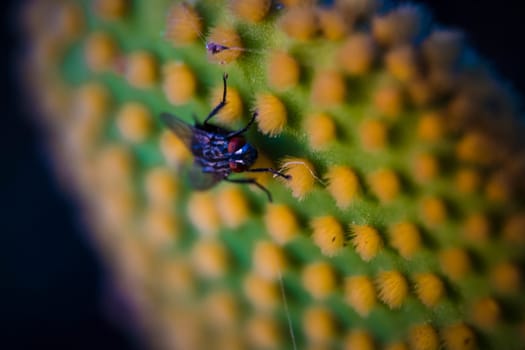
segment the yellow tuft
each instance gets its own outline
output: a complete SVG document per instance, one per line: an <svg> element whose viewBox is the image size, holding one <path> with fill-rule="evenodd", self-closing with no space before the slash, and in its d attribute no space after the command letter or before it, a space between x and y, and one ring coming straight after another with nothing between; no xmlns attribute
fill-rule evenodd
<svg viewBox="0 0 525 350"><path fill-rule="evenodd" d="M440 140L443 136L445 126L444 123L443 116L437 112L427 112L420 115L417 127L417 134L420 139L426 141L432 142L436 142Z"/></svg>
<svg viewBox="0 0 525 350"><path fill-rule="evenodd" d="M190 266L190 262L183 258L177 256L177 259L166 260L161 267L161 276L160 280L163 284L163 286L167 295L185 296L189 296L193 294L196 286L195 276Z"/></svg>
<svg viewBox="0 0 525 350"><path fill-rule="evenodd" d="M97 83L88 83L81 86L75 91L73 99L73 113L78 122L84 122L90 125L102 123L102 119L109 109L110 101L109 94L105 87Z"/></svg>
<svg viewBox="0 0 525 350"><path fill-rule="evenodd" d="M279 24L282 30L290 37L302 41L306 41L312 38L318 30L317 21L314 8L310 6L298 6L296 7L288 8L286 12L280 18Z"/></svg>
<svg viewBox="0 0 525 350"><path fill-rule="evenodd" d="M318 217L311 220L310 225L313 231L312 236L313 241L320 249L322 253L327 256L334 256L345 246L345 237L343 229L340 223L332 216L325 216L323 217Z"/></svg>
<svg viewBox="0 0 525 350"><path fill-rule="evenodd" d="M360 316L367 317L375 305L376 303L376 294L372 280L366 276L354 276L345 278L344 291L344 296L346 303L350 305Z"/></svg>
<svg viewBox="0 0 525 350"><path fill-rule="evenodd" d="M179 62L169 62L163 68L163 84L162 84L164 93L169 102L175 105L179 105L184 104L190 101L196 93L197 85L196 77L190 68L186 64Z"/></svg>
<svg viewBox="0 0 525 350"><path fill-rule="evenodd" d="M471 328L464 324L460 323L453 325L449 326L441 331L442 336L445 347L448 350L473 350L478 349L478 347L475 335Z"/></svg>
<svg viewBox="0 0 525 350"><path fill-rule="evenodd" d="M238 186L227 186L220 190L218 194L217 193L216 203L219 215L222 221L228 228L237 228L245 222L249 217L249 206L244 194Z"/></svg>
<svg viewBox="0 0 525 350"><path fill-rule="evenodd" d="M324 70L316 72L316 73L313 79L311 89L311 101L313 105L324 107L328 107L341 104L345 100L346 92L346 84L341 74L334 70Z"/></svg>
<svg viewBox="0 0 525 350"><path fill-rule="evenodd" d="M417 182L422 183L427 183L435 178L439 173L439 163L436 157L432 155L427 153L423 153L418 155L414 157L412 168L413 176Z"/></svg>
<svg viewBox="0 0 525 350"><path fill-rule="evenodd" d="M390 227L389 230L390 243L399 253L402 257L406 259L410 259L415 253L421 249L421 239L419 231L417 227L413 223L409 222L400 222Z"/></svg>
<svg viewBox="0 0 525 350"><path fill-rule="evenodd" d="M99 32L95 32L90 34L85 44L84 52L85 58L88 68L95 72L99 72L106 71L114 67L117 58L118 52L117 44L115 42L112 37L105 33Z"/></svg>
<svg viewBox="0 0 525 350"><path fill-rule="evenodd" d="M351 225L350 230L352 234L352 242L358 255L365 261L369 261L374 258L382 247L382 240L377 230L371 226L365 225Z"/></svg>
<svg viewBox="0 0 525 350"><path fill-rule="evenodd" d="M260 349L277 349L282 347L282 342L281 325L277 324L276 319L268 315L260 315L256 314L247 320L245 327L244 333L248 342L252 346L249 348Z"/></svg>
<svg viewBox="0 0 525 350"><path fill-rule="evenodd" d="M349 36L349 37L342 45L337 55L338 64L345 70L345 72L351 75L364 75L369 71L373 63L375 54L375 50L373 42L369 35L361 33L357 33Z"/></svg>
<svg viewBox="0 0 525 350"><path fill-rule="evenodd" d="M266 75L268 84L274 88L280 90L284 90L296 86L299 80L300 72L300 68L298 63L294 57L283 51L273 51L269 57Z"/></svg>
<svg viewBox="0 0 525 350"><path fill-rule="evenodd" d="M327 344L331 342L336 333L336 323L330 310L321 306L310 306L304 313L302 317L302 325L303 331L310 344L315 344L319 345L323 344Z"/></svg>
<svg viewBox="0 0 525 350"><path fill-rule="evenodd" d="M468 216L465 220L463 226L462 232L464 237L469 241L476 243L484 243L488 240L490 232L490 224L489 220L485 214L481 213L475 213Z"/></svg>
<svg viewBox="0 0 525 350"><path fill-rule="evenodd" d="M368 175L368 182L373 193L382 203L388 203L394 200L398 196L400 189L400 183L397 174L393 170L387 169L382 169L372 173Z"/></svg>
<svg viewBox="0 0 525 350"><path fill-rule="evenodd" d="M205 238L199 240L193 245L192 252L192 261L195 268L198 273L205 278L216 279L224 276L229 268L229 256L223 244L212 239Z"/></svg>
<svg viewBox="0 0 525 350"><path fill-rule="evenodd" d="M243 46L240 38L237 32L233 28L225 27L214 27L208 35L207 42L208 45L218 45L218 51L209 50L207 55L209 60L214 63L225 64L236 60L241 54L243 50Z"/></svg>
<svg viewBox="0 0 525 350"><path fill-rule="evenodd" d="M187 210L188 216L193 226L199 231L201 235L208 236L216 234L220 227L220 218L213 196L208 192L193 192L188 201Z"/></svg>
<svg viewBox="0 0 525 350"><path fill-rule="evenodd" d="M285 158L282 162L282 168L285 174L291 176L291 178L287 180L282 180L287 187L292 191L292 196L300 200L301 200L312 190L316 180L313 166L307 160L300 158Z"/></svg>
<svg viewBox="0 0 525 350"><path fill-rule="evenodd" d="M417 36L420 30L420 23L421 19L420 10L414 6L401 6L386 14L374 17L372 21L372 31L375 38L382 45L396 46L404 43L408 43Z"/></svg>
<svg viewBox="0 0 525 350"><path fill-rule="evenodd" d="M129 149L122 145L114 144L106 146L100 150L97 159L97 168L99 176L100 184L108 185L108 187L115 187L120 186L131 180L131 176L134 164L133 155Z"/></svg>
<svg viewBox="0 0 525 350"><path fill-rule="evenodd" d="M226 99L226 104L218 113L214 118L218 123L228 126L242 119L243 112L243 106L241 97L238 91L234 88L228 87ZM221 102L223 93L223 85L221 84L220 86L213 90L212 94L211 103L214 106L218 105Z"/></svg>
<svg viewBox="0 0 525 350"><path fill-rule="evenodd" d="M380 88L374 92L373 101L376 108L381 114L391 119L395 119L399 116L403 109L403 100L402 96L401 91L398 87L391 86L380 87Z"/></svg>
<svg viewBox="0 0 525 350"><path fill-rule="evenodd" d="M417 296L425 306L430 307L435 307L445 293L444 285L439 277L432 273L421 273L414 276L415 286L415 291Z"/></svg>
<svg viewBox="0 0 525 350"><path fill-rule="evenodd" d="M305 131L308 138L309 144L312 149L316 150L320 150L326 148L331 142L335 140L336 136L336 126L333 120L330 116L325 113L318 113L310 116L306 119L305 124Z"/></svg>
<svg viewBox="0 0 525 350"><path fill-rule="evenodd" d="M436 350L440 347L438 335L435 329L431 326L427 324L419 324L411 327L409 331L408 340L411 350Z"/></svg>
<svg viewBox="0 0 525 350"><path fill-rule="evenodd" d="M67 40L71 40L77 38L82 32L85 26L85 20L82 9L78 4L72 3L61 3L56 9L56 17L55 22L56 30L63 38Z"/></svg>
<svg viewBox="0 0 525 350"><path fill-rule="evenodd" d="M151 132L152 126L152 117L148 109L142 104L135 102L130 102L123 105L117 116L117 125L121 134L125 140L135 143L139 143L145 140Z"/></svg>
<svg viewBox="0 0 525 350"><path fill-rule="evenodd" d="M345 337L343 341L343 349L346 350L375 350L374 340L372 336L366 331L357 329L358 330L351 330Z"/></svg>
<svg viewBox="0 0 525 350"><path fill-rule="evenodd" d="M349 29L348 19L344 17L341 13L336 10L332 9L318 9L319 26L324 36L329 40L335 41L344 38L347 33Z"/></svg>
<svg viewBox="0 0 525 350"><path fill-rule="evenodd" d="M494 330L500 320L501 312L500 307L497 302L493 298L489 297L485 297L475 301L471 306L470 311L470 318L474 324L483 329L489 331Z"/></svg>
<svg viewBox="0 0 525 350"><path fill-rule="evenodd" d="M269 241L258 241L253 252L252 261L254 270L262 277L269 280L277 280L282 274L287 265L286 257L283 251L280 247Z"/></svg>
<svg viewBox="0 0 525 350"><path fill-rule="evenodd" d="M359 180L356 174L351 168L344 166L331 166L325 176L328 183L327 188L328 191L334 199L337 206L341 209L346 209L358 195L359 191Z"/></svg>
<svg viewBox="0 0 525 350"><path fill-rule="evenodd" d="M516 294L520 290L521 282L521 277L519 268L514 264L510 262L502 262L492 268L490 274L491 287L500 293L505 294Z"/></svg>
<svg viewBox="0 0 525 350"><path fill-rule="evenodd" d="M385 61L386 67L389 73L395 78L401 82L407 82L413 79L417 75L416 60L416 55L412 46L406 45L393 48L385 55Z"/></svg>
<svg viewBox="0 0 525 350"><path fill-rule="evenodd" d="M203 302L206 312L206 316L205 320L215 331L223 331L234 330L239 323L240 307L237 299L231 292L219 290L220 291L215 291L206 296L206 298Z"/></svg>
<svg viewBox="0 0 525 350"><path fill-rule="evenodd" d="M406 280L402 274L397 271L385 271L379 273L376 279L379 297L389 308L394 309L400 308L407 296L408 292L408 286Z"/></svg>
<svg viewBox="0 0 525 350"><path fill-rule="evenodd" d="M160 139L160 148L163 155L167 163L179 167L190 159L191 153L183 142L170 130L168 128L162 132Z"/></svg>
<svg viewBox="0 0 525 350"><path fill-rule="evenodd" d="M436 197L427 197L421 200L420 207L421 215L424 223L430 227L435 227L441 225L447 218L447 211L446 207L444 203L440 198Z"/></svg>
<svg viewBox="0 0 525 350"><path fill-rule="evenodd" d="M156 167L148 171L145 176L145 187L146 197L149 203L155 206L167 206L172 204L178 193L178 181L175 175L168 169L164 167Z"/></svg>
<svg viewBox="0 0 525 350"><path fill-rule="evenodd" d="M502 235L503 239L509 243L517 244L521 244L525 243L525 212L518 212L506 218L505 222L504 222Z"/></svg>
<svg viewBox="0 0 525 350"><path fill-rule="evenodd" d="M465 134L458 142L456 148L456 154L457 158L461 161L478 164L483 164L488 163L493 153L491 146L488 142L487 138L479 132L471 131Z"/></svg>
<svg viewBox="0 0 525 350"><path fill-rule="evenodd" d="M432 104L436 97L436 90L429 80L422 77L418 75L413 79L406 83L407 87L407 93L409 97L411 102L416 106L421 108L425 108Z"/></svg>
<svg viewBox="0 0 525 350"><path fill-rule="evenodd" d="M445 250L444 250L439 253L439 259L442 271L449 278L454 281L458 281L465 277L469 272L471 268L471 264L470 259L466 251L461 248L450 248Z"/></svg>
<svg viewBox="0 0 525 350"><path fill-rule="evenodd" d="M249 301L256 309L264 311L271 311L278 305L281 296L278 288L274 281L270 281L254 273L250 273L244 278L243 285L244 294Z"/></svg>
<svg viewBox="0 0 525 350"><path fill-rule="evenodd" d="M359 135L361 144L364 149L368 151L375 151L379 150L384 149L388 141L388 132L387 127L385 123L379 120L375 119L366 119L359 125Z"/></svg>
<svg viewBox="0 0 525 350"><path fill-rule="evenodd" d="M272 4L271 0L229 0L229 6L232 11L236 16L248 21L253 22L261 22L268 13Z"/></svg>
<svg viewBox="0 0 525 350"><path fill-rule="evenodd" d="M256 110L258 114L256 119L258 126L258 128L261 132L270 136L275 136L281 133L287 122L287 112L283 103L276 96L266 93L258 95L256 99Z"/></svg>
<svg viewBox="0 0 525 350"><path fill-rule="evenodd" d="M115 20L120 19L126 14L128 5L128 0L94 0L94 9L96 14L100 17L106 20Z"/></svg>
<svg viewBox="0 0 525 350"><path fill-rule="evenodd" d="M324 299L334 291L336 287L336 277L335 272L331 266L331 265L325 262L315 262L304 267L301 275L303 287L308 291L313 298L318 299Z"/></svg>
<svg viewBox="0 0 525 350"><path fill-rule="evenodd" d="M144 51L138 51L133 53L128 56L126 61L125 76L129 83L134 87L142 89L145 88L151 88L157 79L158 71L157 63L155 57L151 53Z"/></svg>
<svg viewBox="0 0 525 350"><path fill-rule="evenodd" d="M502 203L507 203L512 195L513 190L512 185L509 178L505 175L501 173L496 173L491 176L488 179L485 186L485 192L487 199L493 202Z"/></svg>
<svg viewBox="0 0 525 350"><path fill-rule="evenodd" d="M464 194L470 194L476 191L480 187L481 181L481 177L478 171L472 168L463 167L465 168L460 168L456 174L455 179L455 186L458 191Z"/></svg>
<svg viewBox="0 0 525 350"><path fill-rule="evenodd" d="M401 342L393 342L395 343L390 343L384 346L383 349L386 350L409 350L408 346L405 343Z"/></svg>
<svg viewBox="0 0 525 350"><path fill-rule="evenodd" d="M146 210L145 224L144 227L146 238L151 242L154 247L163 247L171 243L179 234L178 224L173 213L169 210L165 208L151 207Z"/></svg>
<svg viewBox="0 0 525 350"><path fill-rule="evenodd" d="M297 235L299 229L299 225L296 217L293 211L288 207L282 204L270 204L267 205L267 210L264 219L266 228L269 234L276 243L283 245L294 239Z"/></svg>
<svg viewBox="0 0 525 350"><path fill-rule="evenodd" d="M423 43L422 48L422 52L425 59L431 66L439 68L450 68L456 61L463 48L463 34L455 30L449 30L437 29L428 36Z"/></svg>
<svg viewBox="0 0 525 350"><path fill-rule="evenodd" d="M101 225L107 225L109 229L113 229L117 230L122 229L122 222L129 222L136 215L137 201L135 194L131 191L127 189L119 187L115 188L111 187L101 195L102 206L96 208L99 212L101 219Z"/></svg>
<svg viewBox="0 0 525 350"><path fill-rule="evenodd" d="M190 5L186 3L178 3L170 8L168 11L166 24L165 37L169 42L175 45L185 45L194 42L202 33L202 21L195 9Z"/></svg>

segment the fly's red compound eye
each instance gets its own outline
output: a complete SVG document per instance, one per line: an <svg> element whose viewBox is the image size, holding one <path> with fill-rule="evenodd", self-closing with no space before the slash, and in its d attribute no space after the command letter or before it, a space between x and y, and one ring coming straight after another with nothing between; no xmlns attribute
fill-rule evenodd
<svg viewBox="0 0 525 350"><path fill-rule="evenodd" d="M247 166L243 164L237 163L233 161L231 161L229 162L229 166L231 170L231 171L236 172L243 172L247 170Z"/></svg>
<svg viewBox="0 0 525 350"><path fill-rule="evenodd" d="M229 140L228 147L228 151L229 153L233 153L245 145L246 141L245 141L244 137L240 136L234 136Z"/></svg>

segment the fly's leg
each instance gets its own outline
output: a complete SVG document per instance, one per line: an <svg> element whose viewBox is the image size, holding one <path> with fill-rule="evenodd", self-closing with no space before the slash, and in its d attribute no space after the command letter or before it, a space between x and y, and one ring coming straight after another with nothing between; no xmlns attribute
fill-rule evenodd
<svg viewBox="0 0 525 350"><path fill-rule="evenodd" d="M251 184L255 185L260 189L265 192L268 198L269 202L273 202L271 194L267 188L260 184L254 179L250 178L240 179L234 179L224 178L224 180L232 183L245 184Z"/></svg>
<svg viewBox="0 0 525 350"><path fill-rule="evenodd" d="M223 94L221 102L212 110L206 118L203 124L207 125L209 120L217 114L226 104L227 86L227 82L228 74L224 72L223 77Z"/></svg>
<svg viewBox="0 0 525 350"><path fill-rule="evenodd" d="M279 176L287 180L290 180L292 176L284 174L272 168L256 168L254 169L249 169L245 171L250 172L269 172L277 176Z"/></svg>
<svg viewBox="0 0 525 350"><path fill-rule="evenodd" d="M258 113L256 110L252 115L251 119L250 120L247 125L239 130L231 132L231 133L227 135L227 138L231 138L238 135L242 134L248 130L254 122L258 114Z"/></svg>

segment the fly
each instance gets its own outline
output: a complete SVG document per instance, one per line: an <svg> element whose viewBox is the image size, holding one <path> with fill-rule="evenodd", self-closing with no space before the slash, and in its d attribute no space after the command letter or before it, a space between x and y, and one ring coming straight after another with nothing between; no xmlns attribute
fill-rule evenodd
<svg viewBox="0 0 525 350"><path fill-rule="evenodd" d="M227 74L223 74L223 93L221 102L211 111L202 124L195 122L194 127L175 116L168 113L161 113L161 120L179 137L194 156L194 163L189 176L191 185L198 190L205 190L210 188L221 180L241 184L253 184L265 192L270 202L273 200L270 191L253 178L228 178L232 173L251 172L268 172L288 180L292 177L282 173L272 168L251 168L258 156L257 150L251 144L247 143L243 135L251 126L257 116L257 111L253 113L247 125L239 130L231 131L208 123L226 105L227 85Z"/></svg>

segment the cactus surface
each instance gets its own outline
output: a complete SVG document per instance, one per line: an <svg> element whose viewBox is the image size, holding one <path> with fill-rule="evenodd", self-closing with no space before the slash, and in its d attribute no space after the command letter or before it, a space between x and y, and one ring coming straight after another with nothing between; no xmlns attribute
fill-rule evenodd
<svg viewBox="0 0 525 350"><path fill-rule="evenodd" d="M48 1L34 1L26 10L25 23L32 42L26 79L39 106L52 151L64 183L78 196L97 245L122 288L134 303L152 347L182 349L316 349L519 349L525 341L525 302L522 278L525 253L525 154L513 99L465 43L461 32L430 27L420 9L409 4L382 10L373 0L339 0L324 6L308 1L233 0L157 1ZM245 125L255 110L258 115L246 138L260 151L256 167L275 167L292 177L286 181L263 173L235 175L255 178L273 194L273 204L257 187L222 183L205 193L192 190L185 175L193 155L158 117L167 111L190 123L203 120L221 99L223 72L229 75L226 105L211 122L234 131Z"/></svg>

